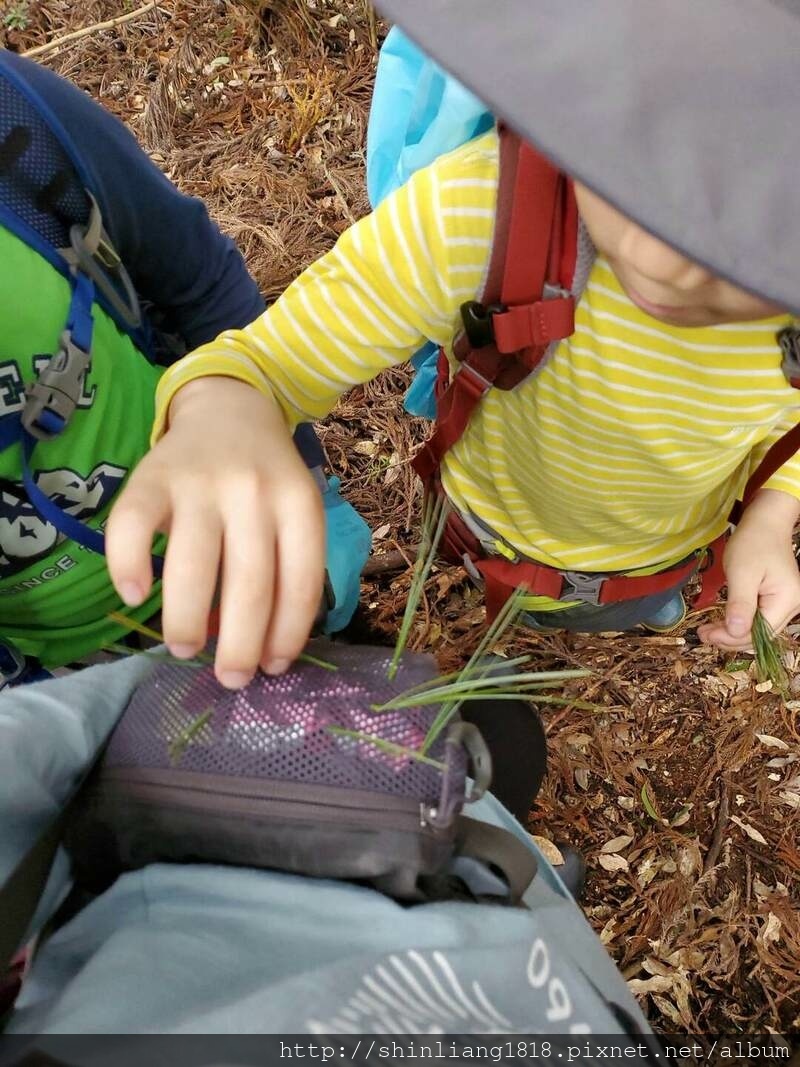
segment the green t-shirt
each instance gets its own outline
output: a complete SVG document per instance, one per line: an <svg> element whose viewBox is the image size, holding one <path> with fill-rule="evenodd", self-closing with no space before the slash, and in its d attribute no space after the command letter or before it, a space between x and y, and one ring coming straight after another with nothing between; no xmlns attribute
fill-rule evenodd
<svg viewBox="0 0 800 1067"><path fill-rule="evenodd" d="M120 636L122 629L107 620L108 613L123 607L111 584L105 558L62 538L53 527L42 520L26 499L0 488L0 635L50 668L77 660ZM31 465L36 484L65 510L94 528L101 527L124 480L147 449L154 409L154 393L161 369L149 364L128 336L95 304L92 361L80 404L66 430L56 440L37 444ZM4 289L0 318L0 419L22 411L25 387L35 376L35 368L57 349L70 304L70 284L36 252L0 226L0 280ZM19 483L21 475L20 447L15 445L0 453L0 477ZM157 611L160 591L156 589L148 602L132 614L141 620Z"/></svg>

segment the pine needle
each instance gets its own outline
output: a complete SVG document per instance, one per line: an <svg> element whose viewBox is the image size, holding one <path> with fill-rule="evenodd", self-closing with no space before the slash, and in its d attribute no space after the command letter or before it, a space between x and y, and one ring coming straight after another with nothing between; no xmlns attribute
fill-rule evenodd
<svg viewBox="0 0 800 1067"><path fill-rule="evenodd" d="M132 618L120 612L115 611L108 614L107 618L130 631L134 631L160 644L164 644L164 639L162 634Z"/></svg>
<svg viewBox="0 0 800 1067"><path fill-rule="evenodd" d="M555 696L542 694L539 690L524 690L520 691L511 689L506 691L476 692L461 693L458 697L459 706L465 702L482 700L517 701L530 699L532 703L572 707L576 709L595 712L605 710L603 706L584 701L563 696ZM442 698L434 700L420 701L419 706L443 703Z"/></svg>
<svg viewBox="0 0 800 1067"><path fill-rule="evenodd" d="M298 661L310 664L332 672L337 672L339 669L338 665L332 663L305 652L298 655Z"/></svg>
<svg viewBox="0 0 800 1067"><path fill-rule="evenodd" d="M422 751L405 747L376 736L357 731L335 726L328 726L327 731L335 735L350 738L366 742L389 754L411 759L432 766L441 771L446 769L445 764L429 757Z"/></svg>
<svg viewBox="0 0 800 1067"><path fill-rule="evenodd" d="M751 636L755 655L756 671L759 682L770 682L785 700L790 692L790 679L783 660L783 644L759 609L757 609L752 623Z"/></svg>
<svg viewBox="0 0 800 1067"><path fill-rule="evenodd" d="M196 659L180 659L160 650L150 649L136 650L121 644L112 642L103 646L103 650L122 656L144 655L154 660L193 669L205 668L208 664Z"/></svg>
<svg viewBox="0 0 800 1067"><path fill-rule="evenodd" d="M458 670L433 677L406 690L392 698L384 704L371 706L371 711L380 712L386 710L392 710L395 705L395 701L406 699L417 693L423 693L458 680L463 672L463 667ZM531 655L523 655L510 660L503 660L503 666L510 668L530 661Z"/></svg>
<svg viewBox="0 0 800 1067"><path fill-rule="evenodd" d="M492 662L487 663L485 657L493 645L515 624L522 609L522 604L525 594L523 590L517 589L502 607L494 621L488 628L478 646L461 673L459 682L482 680L496 668L496 663ZM460 699L453 699L443 706L430 728L423 744L422 751L426 752L459 709L461 703Z"/></svg>
<svg viewBox="0 0 800 1067"><path fill-rule="evenodd" d="M108 615L109 619L131 631L136 632L160 644L165 644L164 636L157 631L120 612L113 612ZM191 659L183 660L159 653L158 656L176 664L188 666L207 665L213 665L215 659L210 654L200 651ZM298 661L308 663L329 671L335 672L339 670L338 666L304 651L297 657ZM123 646L114 646L110 644L105 647L113 651L119 651ZM148 654L153 655L150 650L140 650ZM131 654L131 650L126 649L126 654Z"/></svg>
<svg viewBox="0 0 800 1067"><path fill-rule="evenodd" d="M537 693L541 690L558 686L564 681L589 676L589 670L566 670L539 672L494 674L483 677L463 677L463 671L455 681L429 689L412 691L401 694L381 705L372 705L371 710L378 713L431 704L444 704L468 695L477 698L489 699L502 692L512 692L518 697L528 693Z"/></svg>
<svg viewBox="0 0 800 1067"><path fill-rule="evenodd" d="M174 764L179 762L192 740L200 733L209 722L213 714L213 708L208 708L189 724L169 746L169 754L170 760Z"/></svg>
<svg viewBox="0 0 800 1067"><path fill-rule="evenodd" d="M436 558L438 548L450 510L448 502L442 497L432 497L429 493L424 504L421 540L416 559L408 596L393 655L387 671L387 677L391 682L396 677L402 655L407 645L416 613L423 593L424 587Z"/></svg>

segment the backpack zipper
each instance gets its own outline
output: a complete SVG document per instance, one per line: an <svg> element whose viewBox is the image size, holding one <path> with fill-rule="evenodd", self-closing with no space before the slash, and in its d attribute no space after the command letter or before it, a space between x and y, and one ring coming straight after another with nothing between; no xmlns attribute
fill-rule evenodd
<svg viewBox="0 0 800 1067"><path fill-rule="evenodd" d="M116 768L104 770L92 791L106 795L114 804L124 799L148 806L160 805L215 814L272 815L289 820L342 824L343 818L354 827L423 831L434 837L447 836L450 826L437 828L433 823L437 816L437 806L409 798L344 787L188 772L175 770ZM255 811L253 801L260 805Z"/></svg>

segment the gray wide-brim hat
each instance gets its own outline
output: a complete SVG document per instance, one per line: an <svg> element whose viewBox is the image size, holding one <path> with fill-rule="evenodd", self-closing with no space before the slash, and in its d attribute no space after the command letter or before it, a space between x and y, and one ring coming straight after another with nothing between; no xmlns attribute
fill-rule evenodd
<svg viewBox="0 0 800 1067"><path fill-rule="evenodd" d="M554 162L657 236L716 273L794 312L800 311L800 0L458 0L375 0L379 10Z"/></svg>

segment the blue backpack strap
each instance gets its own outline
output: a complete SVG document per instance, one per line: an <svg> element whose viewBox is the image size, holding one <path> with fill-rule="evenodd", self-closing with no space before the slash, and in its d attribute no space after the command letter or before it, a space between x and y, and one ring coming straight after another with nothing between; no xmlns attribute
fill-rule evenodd
<svg viewBox="0 0 800 1067"><path fill-rule="evenodd" d="M0 223L44 257L57 270L69 280L78 268L91 276L96 286L95 299L149 359L151 355L150 330L143 318L131 281L103 228L100 209L91 192L87 173L63 126L48 105L5 59L0 49Z"/></svg>
<svg viewBox="0 0 800 1067"><path fill-rule="evenodd" d="M23 439L23 485L31 503L43 519L72 541L99 554L105 554L105 537L103 533L87 525L65 511L44 493L35 483L30 467L30 459L36 440L26 433ZM152 554L151 559L154 575L158 580L163 575L164 558Z"/></svg>
<svg viewBox="0 0 800 1067"><path fill-rule="evenodd" d="M88 187L87 174L62 125L49 107L2 57L0 51L0 223L40 254L71 284L70 307L58 349L26 392L26 403L20 418L4 420L0 449L20 441L23 455L23 483L29 499L42 518L71 540L97 552L104 552L104 535L71 516L37 487L29 463L36 443L54 438L66 428L81 396L84 380L90 365L93 333L92 307L96 300L142 351L147 351L147 335L134 288L104 229L99 206ZM153 563L157 577L161 575L163 560L154 556Z"/></svg>

